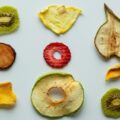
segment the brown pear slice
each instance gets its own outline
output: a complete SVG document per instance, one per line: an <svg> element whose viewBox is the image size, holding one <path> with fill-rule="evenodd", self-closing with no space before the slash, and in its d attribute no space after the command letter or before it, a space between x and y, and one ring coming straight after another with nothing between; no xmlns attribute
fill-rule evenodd
<svg viewBox="0 0 120 120"><path fill-rule="evenodd" d="M104 6L106 17L106 21L99 29L96 35L95 40L95 45L97 49L102 56L106 58L111 58L109 57L115 56L120 58L120 20L106 4Z"/></svg>
<svg viewBox="0 0 120 120"><path fill-rule="evenodd" d="M74 24L81 13L81 10L77 8L70 6L71 7L67 7L63 5L53 5L49 6L41 11L40 12L38 15L38 16L45 26L52 31L58 35L60 35L68 31L73 25Z"/></svg>

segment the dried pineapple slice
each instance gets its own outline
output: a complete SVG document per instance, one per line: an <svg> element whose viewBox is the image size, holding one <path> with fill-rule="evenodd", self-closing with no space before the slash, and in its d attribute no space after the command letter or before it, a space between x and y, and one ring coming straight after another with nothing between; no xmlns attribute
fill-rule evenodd
<svg viewBox="0 0 120 120"><path fill-rule="evenodd" d="M51 30L55 33L59 35L64 33L68 31L72 26L75 22L81 13L81 12L82 11L77 8L70 6L72 7L66 7L63 5L54 5L50 6L47 6L49 7L41 11L38 15L38 16L43 23L47 28Z"/></svg>
<svg viewBox="0 0 120 120"><path fill-rule="evenodd" d="M16 101L16 96L12 91L12 84L9 82L5 82L7 83L1 83L0 86L0 107L3 107L1 108L6 107L11 107L15 105Z"/></svg>
<svg viewBox="0 0 120 120"><path fill-rule="evenodd" d="M106 80L112 79L115 78L120 77L120 64L117 65L112 67L108 70L108 71L106 75Z"/></svg>

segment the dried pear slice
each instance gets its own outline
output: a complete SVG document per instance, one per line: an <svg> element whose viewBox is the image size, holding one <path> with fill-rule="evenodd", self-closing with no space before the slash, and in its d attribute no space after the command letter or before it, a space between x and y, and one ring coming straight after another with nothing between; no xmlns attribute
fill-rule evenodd
<svg viewBox="0 0 120 120"><path fill-rule="evenodd" d="M70 6L72 7L66 7L63 5L50 5L52 6L48 6L48 8L43 9L45 10L40 11L40 13L38 15L40 19L47 28L51 30L55 33L59 35L64 33L68 31L72 26L75 22L81 13L81 12L82 11L77 8Z"/></svg>
<svg viewBox="0 0 120 120"><path fill-rule="evenodd" d="M4 83L0 83L0 108L9 107L11 107L15 105L16 103L16 96L12 91L12 83L8 82Z"/></svg>
<svg viewBox="0 0 120 120"><path fill-rule="evenodd" d="M16 30L19 26L19 16L16 8L9 6L3 6L5 7L1 7L0 10L0 35L5 34L11 33L12 32Z"/></svg>
<svg viewBox="0 0 120 120"><path fill-rule="evenodd" d="M73 113L78 110L81 106L83 102L84 97L83 88L80 82L74 80L74 79L72 76L72 75L64 73L52 73L44 76L40 77L33 87L31 97L32 103L34 107L41 115L49 117L61 117ZM53 95L59 94L62 96L58 98Z"/></svg>
<svg viewBox="0 0 120 120"><path fill-rule="evenodd" d="M111 89L104 94L101 100L101 104L102 110L105 115L109 117L118 118L120 117L120 89L114 88Z"/></svg>
<svg viewBox="0 0 120 120"><path fill-rule="evenodd" d="M116 56L120 58L120 20L107 5L104 6L105 10L106 18L107 19L105 23L100 27L96 35L95 40L95 45L100 54L104 57L108 59L109 58L113 56Z"/></svg>
<svg viewBox="0 0 120 120"><path fill-rule="evenodd" d="M120 77L120 64L117 65L112 67L107 71L106 78L106 80L109 80L115 78Z"/></svg>

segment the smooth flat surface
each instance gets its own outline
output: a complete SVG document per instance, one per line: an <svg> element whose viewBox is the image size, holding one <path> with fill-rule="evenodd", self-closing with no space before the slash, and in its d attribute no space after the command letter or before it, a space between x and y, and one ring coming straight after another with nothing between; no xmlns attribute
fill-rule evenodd
<svg viewBox="0 0 120 120"><path fill-rule="evenodd" d="M19 13L21 22L20 27L16 32L8 35L0 36L0 42L8 43L14 47L16 51L17 55L16 61L14 65L10 69L6 71L0 71L0 82L11 81L13 84L13 89L17 96L17 102L16 106L12 109L8 110L4 109L0 109L0 120L44 120L49 119L40 116L33 108L31 104L30 97L32 87L37 78L42 75L48 72L55 71L69 72L73 75L76 80L80 80L83 85L85 92L85 99L84 104L81 110L72 116L70 117L64 117L60 119L65 120L90 120L88 119L95 120L115 120L110 118L105 117L101 111L100 103L100 99L103 94L109 89L115 87L120 88L120 79L114 82L105 82L105 75L108 68L120 62L120 60L115 58L109 59L111 60L106 61L100 56L95 48L94 43L94 38L97 31L101 24L105 23L104 4L105 3L120 17L120 9L119 0L91 0L74 0L0 0L0 5L2 6L6 5L10 5L18 8ZM38 20L37 14L40 10L52 4L58 4L71 5L79 8L83 10L83 15L79 17L77 21L70 31L63 35L57 36L53 33L44 27L42 23ZM46 64L43 58L43 50L46 45L51 42L62 42L67 45L68 45L71 51L72 55L72 59L68 65L65 68L57 70L58 69L53 69Z"/></svg>

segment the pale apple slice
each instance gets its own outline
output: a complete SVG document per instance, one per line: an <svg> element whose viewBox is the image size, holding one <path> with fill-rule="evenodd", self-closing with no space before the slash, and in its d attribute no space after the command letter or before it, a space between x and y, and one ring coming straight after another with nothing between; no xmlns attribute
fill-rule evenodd
<svg viewBox="0 0 120 120"><path fill-rule="evenodd" d="M38 80L35 84L32 90L32 96L31 94L32 103L34 107L41 115L49 117L61 117L66 115L70 115L70 114L75 112L76 111L82 106L84 98L84 91L82 86L80 83L80 82L74 80L74 79L72 76L72 75L64 73L50 73L52 74L48 74L38 79ZM59 97L56 97L56 95L59 95Z"/></svg>

